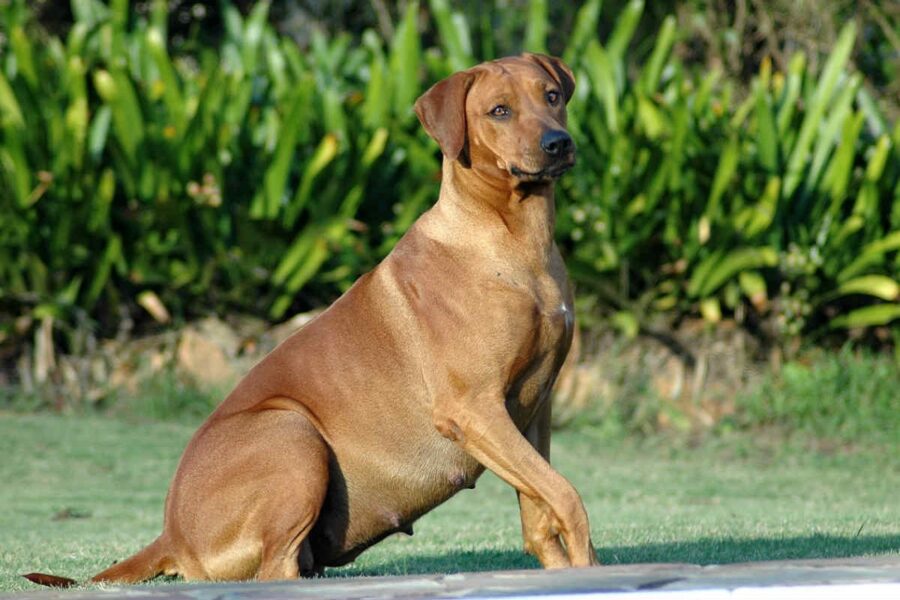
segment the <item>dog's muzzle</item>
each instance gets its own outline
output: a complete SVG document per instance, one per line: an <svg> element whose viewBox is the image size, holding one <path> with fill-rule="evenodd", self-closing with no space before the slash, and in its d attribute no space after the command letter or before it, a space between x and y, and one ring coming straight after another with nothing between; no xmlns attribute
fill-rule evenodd
<svg viewBox="0 0 900 600"><path fill-rule="evenodd" d="M533 171L527 170L515 165L510 165L510 171L512 175L524 181L545 181L557 178L574 166L575 162L575 145L570 135L565 130L548 130L543 133L540 140L540 144L545 160L545 166L539 170Z"/></svg>

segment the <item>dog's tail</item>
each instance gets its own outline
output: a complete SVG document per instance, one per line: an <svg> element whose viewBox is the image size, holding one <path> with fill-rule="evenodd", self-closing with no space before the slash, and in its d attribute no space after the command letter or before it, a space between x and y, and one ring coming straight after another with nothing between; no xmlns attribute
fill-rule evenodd
<svg viewBox="0 0 900 600"><path fill-rule="evenodd" d="M43 573L33 572L21 576L37 584L49 587L67 588L77 584L76 580L70 578L57 576Z"/></svg>
<svg viewBox="0 0 900 600"><path fill-rule="evenodd" d="M137 583L151 579L168 571L172 568L172 561L165 549L162 536L131 557L115 564L94 576L89 581L93 583L107 582L124 583ZM78 584L76 580L64 577L40 573L30 573L22 576L37 584L52 587L68 587Z"/></svg>

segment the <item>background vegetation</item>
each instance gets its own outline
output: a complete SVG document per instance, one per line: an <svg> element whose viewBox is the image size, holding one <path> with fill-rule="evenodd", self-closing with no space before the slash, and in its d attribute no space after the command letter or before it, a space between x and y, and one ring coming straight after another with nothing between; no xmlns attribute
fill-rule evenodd
<svg viewBox="0 0 900 600"><path fill-rule="evenodd" d="M900 125L897 120L898 14L893 3L865 2L700 1L645 5L643 0L549 4L546 0L475 2L197 2L72 0L65 12L56 3L4 0L0 9L0 359L7 363L41 339L66 352L83 353L103 338L150 330L159 322L239 311L278 320L292 312L326 304L384 256L417 215L436 198L440 157L411 112L412 101L433 81L485 59L528 49L562 55L575 71L579 83L569 111L579 151L578 166L558 184L559 236L578 292L583 325L615 327L629 337L699 317L711 323L732 319L776 346L793 348L799 339L839 344L851 337L874 347L897 346L900 333Z"/></svg>

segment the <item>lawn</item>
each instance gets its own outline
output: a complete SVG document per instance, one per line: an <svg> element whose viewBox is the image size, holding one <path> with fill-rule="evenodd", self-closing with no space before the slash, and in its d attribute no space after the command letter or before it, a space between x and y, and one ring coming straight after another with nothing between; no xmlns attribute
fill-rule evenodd
<svg viewBox="0 0 900 600"><path fill-rule="evenodd" d="M554 463L580 489L591 518L595 543L603 563L667 562L718 563L756 560L900 554L900 458L893 449L818 448L802 441L783 444L770 437L742 434L710 439L694 448L681 438L638 441L605 437L583 428L557 433L554 439ZM194 425L79 416L22 415L0 413L0 482L0 592L35 589L17 574L37 570L84 578L152 540L160 529L165 491L181 451ZM476 491L465 491L417 523L414 537L392 537L361 556L353 566L328 571L333 576L445 572L536 567L536 562L522 553L515 494L489 473L479 481Z"/></svg>

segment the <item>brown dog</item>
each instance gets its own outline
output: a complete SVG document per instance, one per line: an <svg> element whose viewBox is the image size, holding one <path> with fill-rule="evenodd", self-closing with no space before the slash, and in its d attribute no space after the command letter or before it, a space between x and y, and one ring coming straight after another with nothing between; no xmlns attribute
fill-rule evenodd
<svg viewBox="0 0 900 600"><path fill-rule="evenodd" d="M287 579L350 562L365 549L394 532L411 532L412 522L462 489L471 486L487 467L518 491L525 548L546 568L597 565L585 510L577 491L549 465L550 390L568 350L573 330L572 297L563 262L553 239L555 215L553 181L574 163L574 146L566 130L566 103L575 88L571 71L557 58L527 54L480 65L440 81L416 101L416 114L444 153L441 195L375 270L365 275L324 313L290 337L255 367L198 430L186 449L167 495L163 533L143 550L93 577L92 581L138 582L162 574L178 574L189 580ZM44 583L69 583L34 574L29 578Z"/></svg>

